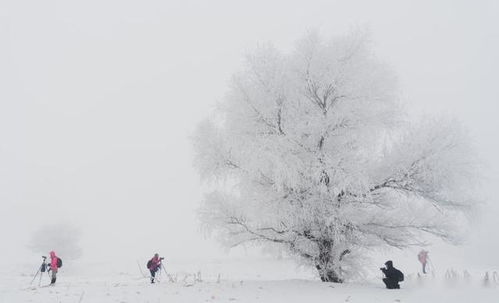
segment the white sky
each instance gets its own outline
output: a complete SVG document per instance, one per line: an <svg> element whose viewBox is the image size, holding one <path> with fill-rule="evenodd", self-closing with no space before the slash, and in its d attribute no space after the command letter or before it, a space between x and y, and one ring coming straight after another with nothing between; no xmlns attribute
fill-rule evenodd
<svg viewBox="0 0 499 303"><path fill-rule="evenodd" d="M200 233L195 215L202 193L197 174L192 167L192 150L189 137L195 126L224 95L230 75L240 67L244 54L261 42L272 42L286 51L308 30L317 29L325 36L344 33L354 26L366 27L370 30L377 54L393 66L400 78L403 99L416 111L444 113L456 116L470 129L489 176L485 189L491 205L496 203L495 191L499 169L497 133L499 126L499 89L497 73L499 69L499 1L238 1L234 0L190 1L0 1L0 247L1 255L10 256L24 250L32 231L44 224L65 220L82 228L86 255L121 252L127 256L147 255L157 250L168 256L196 257L205 254L224 257L214 240L205 240ZM475 257L493 260L499 254L499 239L474 236ZM475 232L480 235L485 227L498 228L499 206L488 207Z"/></svg>

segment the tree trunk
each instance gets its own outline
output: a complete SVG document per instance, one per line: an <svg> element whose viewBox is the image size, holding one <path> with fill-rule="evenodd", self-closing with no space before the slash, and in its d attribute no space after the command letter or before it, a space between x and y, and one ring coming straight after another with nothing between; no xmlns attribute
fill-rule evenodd
<svg viewBox="0 0 499 303"><path fill-rule="evenodd" d="M343 283L343 280L333 265L332 254L332 249L333 243L329 240L323 240L318 242L319 250L319 257L316 263L316 268L322 281L324 282Z"/></svg>
<svg viewBox="0 0 499 303"><path fill-rule="evenodd" d="M339 276L334 270L328 269L323 270L320 265L316 265L316 267L320 276L322 282L328 282L339 283L343 283L343 279L339 277Z"/></svg>

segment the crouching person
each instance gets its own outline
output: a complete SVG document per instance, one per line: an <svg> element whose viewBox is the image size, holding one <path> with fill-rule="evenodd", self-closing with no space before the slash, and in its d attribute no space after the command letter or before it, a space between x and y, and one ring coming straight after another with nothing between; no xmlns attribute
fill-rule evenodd
<svg viewBox="0 0 499 303"><path fill-rule="evenodd" d="M383 280L384 284L385 284L387 289L399 289L400 287L399 282L401 282L404 280L404 276L402 272L394 267L393 266L393 262L388 260L385 264L386 267L379 269L384 273L385 277Z"/></svg>

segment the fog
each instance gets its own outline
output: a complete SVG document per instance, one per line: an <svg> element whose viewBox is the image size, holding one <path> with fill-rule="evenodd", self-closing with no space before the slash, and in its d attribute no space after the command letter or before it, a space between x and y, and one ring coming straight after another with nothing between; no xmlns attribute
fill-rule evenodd
<svg viewBox="0 0 499 303"><path fill-rule="evenodd" d="M488 265L497 265L496 257L499 253L499 239L490 236L499 226L496 219L499 214L495 189L499 180L499 145L497 141L499 98L496 73L499 69L499 3L495 1L230 1L0 1L0 239L1 255L5 260L20 254L35 258L27 249L32 233L47 224L65 222L81 229L83 255L90 258L105 255L136 259L158 251L170 258L227 258L229 254L201 231L195 214L202 197L203 187L192 165L191 135L197 123L209 114L224 96L231 74L241 67L245 54L261 43L272 42L276 47L286 50L307 31L317 29L324 37L344 33L353 28L367 29L370 33L374 49L399 75L402 99L413 113L445 114L457 117L468 128L483 166L484 182L482 193L484 197L483 214L474 218L474 226L462 251L464 257Z"/></svg>

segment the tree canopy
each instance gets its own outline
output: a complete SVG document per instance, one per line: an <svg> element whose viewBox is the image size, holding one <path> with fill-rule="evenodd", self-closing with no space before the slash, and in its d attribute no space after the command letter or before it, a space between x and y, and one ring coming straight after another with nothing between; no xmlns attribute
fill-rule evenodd
<svg viewBox="0 0 499 303"><path fill-rule="evenodd" d="M457 227L474 204L475 168L465 133L456 121L443 119L426 119L416 122L410 121L400 101L396 77L387 65L373 54L364 34L354 33L324 41L316 34L310 34L298 41L293 51L284 53L266 44L248 56L244 68L234 75L227 96L217 109L215 118L201 122L195 134L196 164L202 178L214 185L205 197L200 213L201 221L229 247L249 242L279 244L291 254L315 267L323 281L339 282L358 273L360 260L369 248L386 246L403 247L426 244L427 234L450 241L458 239L461 232Z"/></svg>

